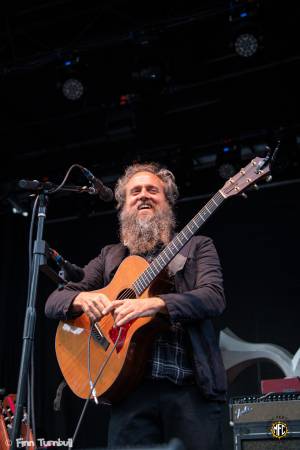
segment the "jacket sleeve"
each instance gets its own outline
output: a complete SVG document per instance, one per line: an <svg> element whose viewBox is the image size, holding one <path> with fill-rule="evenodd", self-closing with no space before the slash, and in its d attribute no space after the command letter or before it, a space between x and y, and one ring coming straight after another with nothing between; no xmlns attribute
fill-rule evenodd
<svg viewBox="0 0 300 450"><path fill-rule="evenodd" d="M218 255L212 240L207 237L202 237L202 239L198 240L194 249L188 258L183 271L183 275L182 285L185 291L177 293L163 294L159 296L165 301L167 309L172 322L180 322L184 323L191 322L220 315L223 311L225 307L225 301L222 272ZM181 290L179 285L177 292ZM194 270L195 276L191 275ZM195 280L192 285L192 279Z"/></svg>
<svg viewBox="0 0 300 450"><path fill-rule="evenodd" d="M74 317L69 310L73 301L78 294L83 291L89 291L99 289L103 287L104 258L103 249L99 256L90 261L84 268L84 278L79 282L69 282L61 289L56 289L47 299L45 307L45 313L48 318L64 320Z"/></svg>

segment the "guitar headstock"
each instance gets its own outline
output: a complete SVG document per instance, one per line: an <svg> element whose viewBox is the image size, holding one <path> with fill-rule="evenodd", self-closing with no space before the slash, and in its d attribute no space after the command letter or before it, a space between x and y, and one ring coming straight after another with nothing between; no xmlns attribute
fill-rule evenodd
<svg viewBox="0 0 300 450"><path fill-rule="evenodd" d="M271 172L270 162L265 159L267 158L255 157L248 165L240 170L237 174L230 178L220 190L221 194L226 198L243 193L246 189L260 180L267 177Z"/></svg>

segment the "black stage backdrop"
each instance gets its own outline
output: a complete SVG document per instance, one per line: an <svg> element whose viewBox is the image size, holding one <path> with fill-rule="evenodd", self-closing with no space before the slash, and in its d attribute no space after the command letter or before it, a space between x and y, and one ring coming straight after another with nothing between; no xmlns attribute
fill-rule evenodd
<svg viewBox="0 0 300 450"><path fill-rule="evenodd" d="M299 262L299 183L267 187L252 193L247 200L236 198L226 201L200 232L213 238L222 261L228 306L225 314L215 322L218 329L228 327L242 339L253 342L268 342L282 346L294 354L300 345L299 328L300 299ZM19 216L6 216L1 221L0 227L1 239L1 272L0 377L0 386L5 387L7 392L16 392L22 342L22 336L26 297L27 269L28 223ZM55 356L54 341L57 323L44 318L45 299L56 286L41 273L37 303L37 322L35 338L35 392L37 413L36 417L38 436L47 439L68 438L72 436L83 402L72 394L68 387L64 390L60 412L53 412L53 402L57 386L62 379ZM45 238L51 246L58 249L67 259L81 266L98 254L103 245L117 241L117 219L114 212L90 218L57 222L51 222L51 205L45 231ZM75 446L82 447L105 445L109 408L90 404ZM229 396L258 393L261 379L282 377L280 370L270 363L261 363L247 369L230 385ZM208 200L199 198L180 202L177 208L179 227L183 226ZM231 433L228 423L228 408L226 408L224 418L226 448L232 448Z"/></svg>

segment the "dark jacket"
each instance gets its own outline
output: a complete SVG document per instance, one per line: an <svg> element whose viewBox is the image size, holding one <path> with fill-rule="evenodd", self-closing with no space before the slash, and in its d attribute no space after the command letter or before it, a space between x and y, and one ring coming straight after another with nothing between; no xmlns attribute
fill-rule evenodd
<svg viewBox="0 0 300 450"><path fill-rule="evenodd" d="M175 293L163 294L159 296L165 300L171 322L179 322L185 327L189 334L192 346L195 367L196 382L205 397L216 400L224 400L226 389L226 375L214 328L211 319L221 314L225 307L225 301L223 287L222 273L218 256L214 245L210 237L198 236L192 238L170 264L170 269L174 273ZM64 320L70 317L69 309L72 302L80 291L89 291L102 288L110 282L122 260L127 256L127 249L121 244L113 244L103 248L99 256L89 262L84 269L85 275L82 281L77 283L70 282L61 290L54 291L48 298L45 309L47 317Z"/></svg>

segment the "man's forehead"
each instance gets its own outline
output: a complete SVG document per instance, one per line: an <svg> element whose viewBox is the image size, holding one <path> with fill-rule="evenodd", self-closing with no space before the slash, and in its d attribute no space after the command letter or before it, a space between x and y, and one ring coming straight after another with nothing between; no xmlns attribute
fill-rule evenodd
<svg viewBox="0 0 300 450"><path fill-rule="evenodd" d="M138 172L131 177L128 181L127 183L127 187L131 187L135 185L161 185L162 187L163 183L162 180L156 175L150 172L144 171L140 172Z"/></svg>

